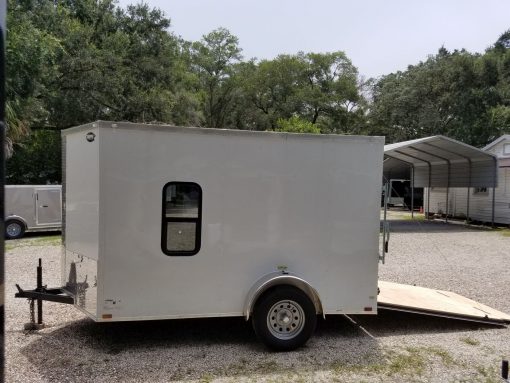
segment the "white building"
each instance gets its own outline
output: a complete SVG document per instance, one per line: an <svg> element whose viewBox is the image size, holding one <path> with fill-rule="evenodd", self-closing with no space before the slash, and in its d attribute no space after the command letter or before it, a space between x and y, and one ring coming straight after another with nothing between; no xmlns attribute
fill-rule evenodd
<svg viewBox="0 0 510 383"><path fill-rule="evenodd" d="M446 207L446 188L432 187L430 191L430 205L427 200L428 192L424 193L424 205L429 207L429 213L445 214L447 210L449 216L465 218L469 215L469 219L475 221L488 222L492 222L492 207L494 202L494 222L500 224L510 224L510 135L503 135L482 149L483 150L498 157L498 174L497 172L498 185L494 190L488 187L456 188L450 188L448 194L448 210ZM468 197L469 199L469 213L468 210Z"/></svg>

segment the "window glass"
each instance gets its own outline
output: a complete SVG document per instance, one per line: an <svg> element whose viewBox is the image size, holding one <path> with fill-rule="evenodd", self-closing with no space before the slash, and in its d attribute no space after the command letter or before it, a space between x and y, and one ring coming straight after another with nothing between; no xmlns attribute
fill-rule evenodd
<svg viewBox="0 0 510 383"><path fill-rule="evenodd" d="M195 184L172 183L166 189L166 217L177 218L177 217L198 218L198 208L200 192L199 188Z"/></svg>
<svg viewBox="0 0 510 383"><path fill-rule="evenodd" d="M198 184L187 182L171 182L166 184L163 190L163 207L162 230L162 239L161 244L163 252L168 255L179 256L193 255L199 253L200 245L202 190Z"/></svg>
<svg viewBox="0 0 510 383"><path fill-rule="evenodd" d="M196 244L196 222L167 222L167 242L166 249L169 251L194 251Z"/></svg>

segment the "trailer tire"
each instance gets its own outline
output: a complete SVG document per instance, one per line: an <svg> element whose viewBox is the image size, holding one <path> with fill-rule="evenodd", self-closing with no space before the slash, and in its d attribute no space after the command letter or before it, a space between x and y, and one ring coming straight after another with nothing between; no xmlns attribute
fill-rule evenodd
<svg viewBox="0 0 510 383"><path fill-rule="evenodd" d="M301 290L295 287L286 285L276 287L263 294L257 301L253 311L252 322L254 330L259 339L267 346L272 349L278 351L288 351L293 350L305 344L312 335L315 330L317 320L317 316L314 304L306 294Z"/></svg>
<svg viewBox="0 0 510 383"><path fill-rule="evenodd" d="M16 239L21 238L24 234L26 228L25 227L24 223L18 220L12 219L5 221L5 237L8 239Z"/></svg>

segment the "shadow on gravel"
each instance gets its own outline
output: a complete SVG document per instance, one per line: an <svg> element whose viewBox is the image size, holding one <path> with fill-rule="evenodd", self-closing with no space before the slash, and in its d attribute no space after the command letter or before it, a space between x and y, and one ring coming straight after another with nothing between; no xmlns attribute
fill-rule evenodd
<svg viewBox="0 0 510 383"><path fill-rule="evenodd" d="M379 346L377 338L393 335L457 332L494 328L474 323L387 311L375 316L353 316L354 320L364 328L367 332L343 316L328 316L326 321L320 319L314 336L305 347L289 353L277 353L267 350L256 338L249 323L240 318L224 318L160 321L105 323L95 323L88 319L72 322L61 327L27 335L33 339L21 352L46 380L74 382L89 381L163 381L189 379L203 379L207 381L217 377L260 376L274 373L287 374L291 379L296 372L325 370L342 366L353 366L361 368L379 363L384 359L384 351Z"/></svg>
<svg viewBox="0 0 510 383"><path fill-rule="evenodd" d="M329 369L333 365L362 365L378 362L382 354L377 342L343 316L333 316L324 321L320 318L315 336L304 347L292 352L282 353L271 352L257 340L249 323L240 318L227 318L111 323L95 323L88 319L72 322L60 328L44 330L38 334L29 334L34 339L21 352L45 379L52 381L82 381L160 381L222 377L232 377L244 375L264 375L275 373L293 374L300 371L315 371Z"/></svg>
<svg viewBox="0 0 510 383"><path fill-rule="evenodd" d="M403 219L390 219L388 221L390 225L390 233L435 233L468 232L489 231L494 230L485 226L479 226L467 225L457 222L449 222L449 223L438 221L430 221Z"/></svg>

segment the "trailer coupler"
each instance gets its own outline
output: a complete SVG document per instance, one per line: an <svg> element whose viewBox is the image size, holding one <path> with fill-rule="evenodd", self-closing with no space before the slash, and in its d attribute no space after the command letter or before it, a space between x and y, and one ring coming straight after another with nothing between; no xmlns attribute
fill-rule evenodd
<svg viewBox="0 0 510 383"><path fill-rule="evenodd" d="M40 258L37 268L37 288L33 290L23 290L17 283L16 286L19 292L15 293L15 298L26 298L30 300L31 318L31 322L25 325L25 329L39 329L43 327L43 310L42 301L44 300L54 302L69 304L74 304L74 297L70 295L61 288L48 288L42 284L42 261ZM37 324L35 321L34 308L34 304L37 300Z"/></svg>

